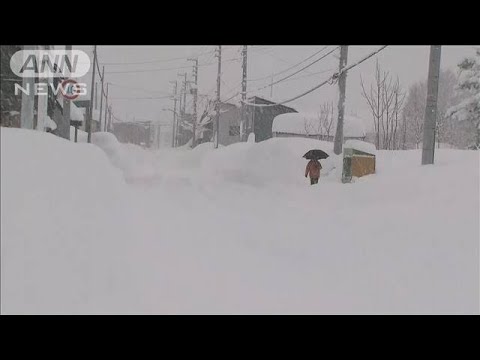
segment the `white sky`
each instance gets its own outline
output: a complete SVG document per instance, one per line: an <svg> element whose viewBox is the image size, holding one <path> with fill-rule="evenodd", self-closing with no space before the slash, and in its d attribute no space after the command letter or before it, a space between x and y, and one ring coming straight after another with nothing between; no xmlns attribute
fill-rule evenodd
<svg viewBox="0 0 480 360"><path fill-rule="evenodd" d="M194 64L183 59L167 61L173 58L186 58L200 53L199 64L207 64L199 68L199 94L215 95L216 85L217 63L213 53L215 46L97 46L100 68L105 65L106 81L126 87L109 86L109 96L112 102L114 114L123 120L143 119L154 120L170 123L172 114L161 109L173 107L173 101L168 99L123 99L128 98L165 96L173 91L173 85L168 82L179 79L179 86L182 79L177 73L186 71L191 80L191 67L183 69L173 69ZM283 70L303 60L324 47L322 44L314 46L250 46L248 56L248 79L270 77L266 79L248 83L248 91L270 84L272 74ZM383 67L394 75L398 75L402 85L406 88L413 83L426 78L428 70L429 46L392 46L388 47L376 56ZM333 54L284 82L273 86L273 99L277 101L285 100L305 91L329 77L338 67L338 49ZM346 113L355 113L370 122L367 105L361 95L360 74L369 85L373 78L375 62L375 56L348 72L347 80ZM222 57L222 70L221 99L226 99L240 90L241 74L241 46L224 45ZM338 85L327 85L302 98L287 104L299 111L315 112L324 101L336 101ZM457 63L463 58L474 54L473 46L442 46L442 68L455 68ZM349 46L348 65L375 50L379 46ZM276 80L293 72L336 47L331 45L321 53L299 66L274 78ZM270 86L256 94L270 99ZM93 47L73 46L92 54ZM83 81L90 83L91 73ZM308 73L327 71L313 76ZM158 61L160 62L139 64L138 62ZM133 63L137 63L116 65L108 63ZM129 73L113 73L120 71L132 71ZM191 104L190 96L187 96L187 104ZM171 69L151 71L153 69Z"/></svg>

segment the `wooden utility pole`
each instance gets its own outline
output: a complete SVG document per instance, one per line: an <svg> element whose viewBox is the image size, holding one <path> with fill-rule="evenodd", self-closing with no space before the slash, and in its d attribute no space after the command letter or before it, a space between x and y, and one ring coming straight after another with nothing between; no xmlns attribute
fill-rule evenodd
<svg viewBox="0 0 480 360"><path fill-rule="evenodd" d="M63 124L62 128L64 129L59 129L59 135L64 138L70 140L70 134L71 112L71 100L64 97L63 100ZM72 45L66 45L65 48L68 57L70 58L72 49ZM70 77L70 70L68 66L66 66L66 73L65 75L67 79Z"/></svg>
<svg viewBox="0 0 480 360"><path fill-rule="evenodd" d="M103 107L104 88L104 71L105 67L103 65L102 69L101 82L101 93L100 100L99 119L99 129L101 132L102 128L102 117L103 111L102 113Z"/></svg>
<svg viewBox="0 0 480 360"><path fill-rule="evenodd" d="M187 59L190 61L194 61L195 63L193 69L194 83L195 87L191 90L193 90L193 105L192 134L193 132L192 138L192 142L191 146L193 149L196 145L196 134L197 112L197 106L198 84L198 58L193 58L195 59Z"/></svg>
<svg viewBox="0 0 480 360"><path fill-rule="evenodd" d="M336 132L334 143L334 153L338 155L342 153L343 143L344 112L345 108L346 88L346 78L347 74L346 71L339 75L339 93L338 112L338 116ZM348 49L348 45L340 45L340 52L339 73L346 67L347 63Z"/></svg>
<svg viewBox="0 0 480 360"><path fill-rule="evenodd" d="M246 101L247 83L247 45L244 45L242 51L242 89L241 96L242 102L241 109L240 132L240 141L246 141L246 128L247 118L246 120L247 115L245 101Z"/></svg>
<svg viewBox="0 0 480 360"><path fill-rule="evenodd" d="M36 129L39 131L46 131L46 121L48 110L48 95L46 96L37 96L37 118ZM39 80L40 83L47 83L47 86L49 86L50 81L49 77L40 77ZM64 115L65 113L65 108L66 100L65 96L63 99L64 109ZM49 45L45 46L45 50L49 49ZM65 67L68 69L68 66ZM57 126L58 128L58 123Z"/></svg>
<svg viewBox="0 0 480 360"><path fill-rule="evenodd" d="M433 164L434 162L435 140L436 125L437 107L438 91L441 56L441 45L432 45L430 49L429 66L427 89L427 96L425 114L423 136L422 165Z"/></svg>
<svg viewBox="0 0 480 360"><path fill-rule="evenodd" d="M29 77L23 77L22 82L22 87L29 90L29 94L22 93L21 109L20 116L20 128L33 129L34 127L34 89L33 89L35 82L34 73ZM24 46L22 50L33 50L36 48L33 46ZM24 62L27 60L25 56L23 60Z"/></svg>
<svg viewBox="0 0 480 360"><path fill-rule="evenodd" d="M110 105L108 108L108 122L107 131L110 132L111 132L113 127L112 124L112 109Z"/></svg>
<svg viewBox="0 0 480 360"><path fill-rule="evenodd" d="M89 110L89 115L87 120L86 129L88 134L87 139L87 143L91 143L92 122L93 118L94 93L95 77L96 60L97 56L96 50L97 46L95 44L94 47L94 51L93 49L94 56L92 68L92 75L91 92L91 96Z"/></svg>
<svg viewBox="0 0 480 360"><path fill-rule="evenodd" d="M218 48L218 54L217 52L218 62L217 82L216 111L215 123L214 132L214 149L218 148L219 136L219 128L220 108L221 104L220 101L221 79L221 45L219 45Z"/></svg>
<svg viewBox="0 0 480 360"><path fill-rule="evenodd" d="M107 81L106 85L106 89L105 104L105 108L104 125L104 131L108 131L107 125L107 121L108 105L108 99L109 85Z"/></svg>
<svg viewBox="0 0 480 360"><path fill-rule="evenodd" d="M182 74L178 74L178 76L184 77L183 83L180 91L180 95L179 100L180 98L179 109L180 115L177 119L176 136L176 140L177 146L178 146L181 133L181 127L185 119L186 105L186 83L187 73L180 73Z"/></svg>
<svg viewBox="0 0 480 360"><path fill-rule="evenodd" d="M172 82L170 82L175 84L174 89L173 99L174 103L173 115L172 132L172 148L176 147L176 129L177 117L176 119L177 113L177 90L178 82L176 81Z"/></svg>

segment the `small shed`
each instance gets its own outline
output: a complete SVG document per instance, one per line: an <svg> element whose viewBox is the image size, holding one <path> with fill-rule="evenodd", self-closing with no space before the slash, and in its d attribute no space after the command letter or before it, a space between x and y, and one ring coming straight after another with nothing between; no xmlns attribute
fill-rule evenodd
<svg viewBox="0 0 480 360"><path fill-rule="evenodd" d="M344 145L343 158L343 162L342 183L350 183L353 177L360 177L375 173L376 169L376 149L375 145L367 142L356 140L348 140Z"/></svg>

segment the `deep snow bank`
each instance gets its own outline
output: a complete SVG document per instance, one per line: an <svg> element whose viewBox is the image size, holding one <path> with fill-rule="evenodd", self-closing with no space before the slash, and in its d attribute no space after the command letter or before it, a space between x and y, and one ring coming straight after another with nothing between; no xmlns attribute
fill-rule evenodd
<svg viewBox="0 0 480 360"><path fill-rule="evenodd" d="M2 310L6 313L437 313L477 313L479 302L479 152L437 150L435 166L420 166L420 151L378 151L377 156L377 174L362 178L352 184L341 184L329 170L318 186L310 187L302 175L306 161L301 156L312 147L330 151L332 144L302 139L274 139L260 143L237 144L216 150L208 143L191 150L182 149L153 152L118 144L107 138L93 144L75 144L38 132L2 128L1 161ZM156 181L148 186L127 186L124 180L129 171L136 181L150 176ZM121 163L111 166L117 160L138 158L129 169ZM329 163L341 158L332 156L324 164L325 173Z"/></svg>
<svg viewBox="0 0 480 360"><path fill-rule="evenodd" d="M96 146L89 144L75 144L46 133L17 129L1 128L1 239L2 313L114 313L123 309L127 300L125 296L129 281L129 269L131 264L128 257L133 230L124 197L126 185L120 171L112 166L103 152Z"/></svg>

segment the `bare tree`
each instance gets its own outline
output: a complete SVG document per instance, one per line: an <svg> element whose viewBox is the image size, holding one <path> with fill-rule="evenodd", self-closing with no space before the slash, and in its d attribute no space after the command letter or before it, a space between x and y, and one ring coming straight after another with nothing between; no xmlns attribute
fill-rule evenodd
<svg viewBox="0 0 480 360"><path fill-rule="evenodd" d="M305 118L304 121L304 133L306 137L309 137L312 133L313 135L313 125L309 118Z"/></svg>
<svg viewBox="0 0 480 360"><path fill-rule="evenodd" d="M334 107L333 102L326 102L321 105L318 115L317 133L319 134L319 138L328 140L330 139L330 135L333 129L334 119L335 121L334 112Z"/></svg>
<svg viewBox="0 0 480 360"><path fill-rule="evenodd" d="M401 88L398 76L394 82L389 72L382 70L377 59L374 83L367 92L362 77L361 79L362 95L368 103L374 121L374 125L376 136L376 145L378 149L395 149L399 147L398 135L399 117L401 113L405 97L405 95Z"/></svg>
<svg viewBox="0 0 480 360"><path fill-rule="evenodd" d="M419 82L410 86L404 109L404 115L406 120L407 130L407 142L413 142L417 149L423 138L423 129L426 98L426 82Z"/></svg>
<svg viewBox="0 0 480 360"><path fill-rule="evenodd" d="M438 99L437 107L436 136L437 146L440 147L440 143L449 143L453 145L460 145L459 136L463 136L459 130L457 125L447 112L449 107L460 102L461 98L460 94L455 92L455 86L457 82L457 77L453 71L449 70L444 70L440 72ZM426 81L420 81L410 87L407 96L403 113L406 123L406 142L414 144L417 148L422 140L423 136L423 128L427 89Z"/></svg>

